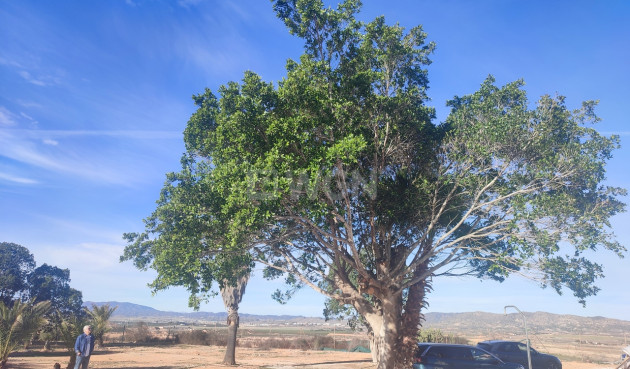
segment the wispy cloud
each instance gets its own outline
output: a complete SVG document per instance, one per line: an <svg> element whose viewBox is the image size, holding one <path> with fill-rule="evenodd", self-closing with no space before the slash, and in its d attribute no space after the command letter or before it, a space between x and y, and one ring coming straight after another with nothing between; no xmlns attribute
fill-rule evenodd
<svg viewBox="0 0 630 369"><path fill-rule="evenodd" d="M13 113L3 106L0 106L0 126L15 126L17 123L15 114Z"/></svg>
<svg viewBox="0 0 630 369"><path fill-rule="evenodd" d="M115 137L142 140L167 139L182 139L182 132L176 131L159 131L137 130L31 130L15 129L11 131L19 134L24 137L38 139L72 137L88 136L97 137Z"/></svg>
<svg viewBox="0 0 630 369"><path fill-rule="evenodd" d="M45 229L53 229L65 235L74 235L68 239L79 240L85 240L80 242L62 241L56 244L46 243L40 248L44 249L37 254L55 265L68 265L68 260L90 260L90 265L85 265L88 269L92 268L99 269L110 267L119 264L119 257L122 253L124 248L124 241L122 237L124 230L109 227L100 223L96 224L80 220L64 217L52 216L48 214L33 214L37 222ZM72 265L73 271L78 265Z"/></svg>
<svg viewBox="0 0 630 369"><path fill-rule="evenodd" d="M39 183L35 180L29 179L30 178L17 177L6 173L0 172L0 180L11 182L19 184L36 184Z"/></svg>
<svg viewBox="0 0 630 369"><path fill-rule="evenodd" d="M120 263L119 258L123 251L124 247L122 241L118 244L113 244L105 242L84 242L76 244L64 245L50 245L45 247L41 247L38 251L37 258L53 265L63 267L72 268L72 277L83 276L90 279L96 272L112 271L112 268L118 267ZM86 264L73 262L79 260L90 261ZM118 238L122 240L121 234L118 234Z"/></svg>
<svg viewBox="0 0 630 369"><path fill-rule="evenodd" d="M43 107L44 106L40 104L32 101L22 100L18 99L17 102L19 105L25 108L34 108L39 109Z"/></svg>
<svg viewBox="0 0 630 369"><path fill-rule="evenodd" d="M23 65L18 62L17 61L8 59L4 57L0 56L0 65L3 65L18 68L23 68Z"/></svg>
<svg viewBox="0 0 630 369"><path fill-rule="evenodd" d="M24 122L25 120L31 124L31 126L37 126L38 122L34 118L27 114L23 112L17 114L11 111L4 106L0 106L0 126L11 127L18 126L20 122Z"/></svg>
<svg viewBox="0 0 630 369"><path fill-rule="evenodd" d="M605 131L603 132L599 132L603 135L611 135L626 136L630 136L630 131Z"/></svg>
<svg viewBox="0 0 630 369"><path fill-rule="evenodd" d="M5 131L0 133L0 155L17 161L52 170L66 170L65 166L60 163L55 161L51 157L39 152L32 142L25 141L16 136Z"/></svg>
<svg viewBox="0 0 630 369"><path fill-rule="evenodd" d="M178 3L178 5L187 9L188 9L192 6L193 6L197 5L203 1L204 0L179 0Z"/></svg>
<svg viewBox="0 0 630 369"><path fill-rule="evenodd" d="M142 173L147 173L147 158L156 157L164 139L179 144L181 133L168 131L83 131L6 129L0 132L0 157L8 158L18 163L26 169L39 169L85 179L103 184L119 185L130 187L142 181ZM124 148L128 146L135 148L144 147L146 151L132 152ZM159 145L150 142L159 139Z"/></svg>
<svg viewBox="0 0 630 369"><path fill-rule="evenodd" d="M21 71L17 73L29 83L39 86L45 86L48 84L43 81L35 78L28 72L26 71Z"/></svg>
<svg viewBox="0 0 630 369"><path fill-rule="evenodd" d="M46 74L35 77L29 72L25 70L18 71L18 73L23 79L32 84L38 86L44 87L49 86L58 85L62 83L62 77L58 75Z"/></svg>

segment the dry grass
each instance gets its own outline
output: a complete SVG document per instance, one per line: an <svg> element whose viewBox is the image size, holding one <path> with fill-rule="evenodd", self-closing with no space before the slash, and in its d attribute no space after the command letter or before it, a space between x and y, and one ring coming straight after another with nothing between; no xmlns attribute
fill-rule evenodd
<svg viewBox="0 0 630 369"><path fill-rule="evenodd" d="M97 350L90 363L91 369L208 369L227 368L221 364L224 354L225 337L222 330L180 330L176 332L171 330L139 326L138 331L130 330L126 332L125 343L121 343L122 337L117 333L109 334L107 347ZM369 353L319 350L322 348L350 349L358 345L367 346L364 335L350 334L297 334L289 332L274 332L271 336L245 330L245 335L240 337L236 354L239 369L371 369L375 368ZM624 343L614 337L604 336L537 335L531 344L541 351L558 356L563 361L563 369L615 369L614 362L619 360ZM61 347L47 353L36 347L29 351L18 352L11 356L8 362L8 369L50 369L57 362L65 369L69 356ZM494 337L466 337L471 344ZM511 339L520 340L520 336Z"/></svg>

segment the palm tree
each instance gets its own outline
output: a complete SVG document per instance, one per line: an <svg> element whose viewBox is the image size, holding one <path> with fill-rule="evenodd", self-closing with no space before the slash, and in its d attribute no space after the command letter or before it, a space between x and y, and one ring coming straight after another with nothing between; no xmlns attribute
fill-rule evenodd
<svg viewBox="0 0 630 369"><path fill-rule="evenodd" d="M69 369L73 369L76 362L76 351L74 350L74 346L77 336L83 332L83 327L87 324L87 320L84 314L62 318L61 324L57 327L60 338L69 354L70 358L66 368Z"/></svg>
<svg viewBox="0 0 630 369"><path fill-rule="evenodd" d="M46 323L44 316L48 311L51 305L49 301L45 301L34 304L32 300L28 302L23 302L16 300L11 308L7 307L4 303L0 301L0 369L4 369L9 355L12 352L21 344L32 337L32 335Z"/></svg>
<svg viewBox="0 0 630 369"><path fill-rule="evenodd" d="M236 365L235 358L235 353L237 333L239 322L239 315L238 313L239 305L242 300L248 280L250 276L249 271L236 280L235 284L231 284L229 281L225 280L221 289L221 293L225 307L227 311L228 315L227 319L228 333L227 345L223 364L228 365Z"/></svg>
<svg viewBox="0 0 630 369"><path fill-rule="evenodd" d="M114 312L118 307L118 306L111 308L109 304L105 304L99 307L92 303L92 309L85 308L86 313L88 314L92 321L92 334L95 338L97 344L101 347L103 346L103 338L104 334L110 331L109 320Z"/></svg>

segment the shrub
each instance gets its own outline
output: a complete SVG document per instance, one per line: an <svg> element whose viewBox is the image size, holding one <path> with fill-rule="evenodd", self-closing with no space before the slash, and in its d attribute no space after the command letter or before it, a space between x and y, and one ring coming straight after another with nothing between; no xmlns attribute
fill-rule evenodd
<svg viewBox="0 0 630 369"><path fill-rule="evenodd" d="M151 342L153 337L148 326L145 322L139 322L136 327L132 328L127 331L127 335L126 340L131 342L138 343L144 343Z"/></svg>
<svg viewBox="0 0 630 369"><path fill-rule="evenodd" d="M227 335L218 333L213 331L201 330L192 330L187 332L181 332L176 335L176 341L183 344L198 345L204 345L227 346Z"/></svg>
<svg viewBox="0 0 630 369"><path fill-rule="evenodd" d="M431 328L421 330L418 335L418 340L421 342L444 343L459 344L468 344L468 340L466 338L453 335L454 334L445 334L439 329Z"/></svg>

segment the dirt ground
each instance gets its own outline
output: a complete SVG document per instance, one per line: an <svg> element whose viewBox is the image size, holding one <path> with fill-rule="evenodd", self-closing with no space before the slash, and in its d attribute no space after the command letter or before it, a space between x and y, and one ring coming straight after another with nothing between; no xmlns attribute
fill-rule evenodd
<svg viewBox="0 0 630 369"><path fill-rule="evenodd" d="M95 352L90 362L90 369L116 369L120 368L147 369L224 369L235 367L226 366L221 364L224 354L224 348L213 346L203 346L175 345L177 346L139 347L110 347ZM267 349L237 348L237 369L331 369L335 368L352 369L369 369L374 368L369 353L359 353L332 351L307 351L280 349ZM55 363L60 363L62 368L66 367L69 358L62 352L17 352L10 357L7 363L9 369L52 369ZM574 362L563 362L563 369L614 369L615 365L608 365Z"/></svg>

